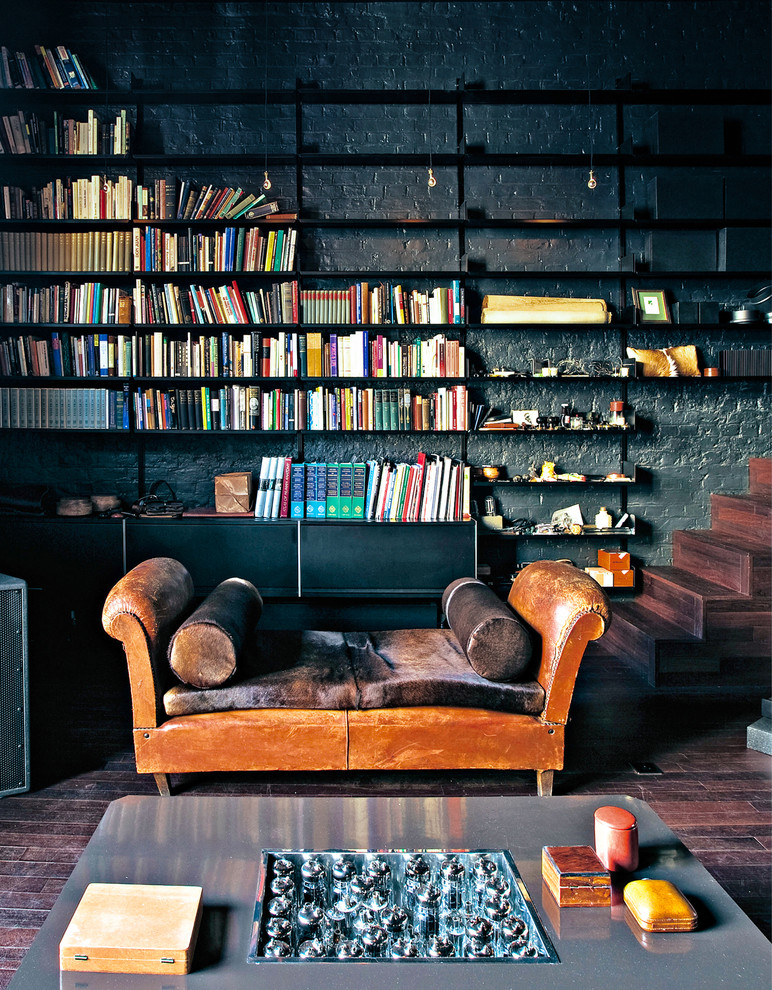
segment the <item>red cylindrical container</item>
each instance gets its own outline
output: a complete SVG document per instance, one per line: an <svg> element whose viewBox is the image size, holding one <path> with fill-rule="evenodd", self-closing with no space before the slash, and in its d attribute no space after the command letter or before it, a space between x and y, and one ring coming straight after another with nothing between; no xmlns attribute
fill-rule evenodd
<svg viewBox="0 0 772 990"><path fill-rule="evenodd" d="M639 861L637 820L634 815L622 808L611 806L604 806L596 810L594 815L595 835L595 852L608 870L613 871L619 870L632 871L636 869Z"/></svg>

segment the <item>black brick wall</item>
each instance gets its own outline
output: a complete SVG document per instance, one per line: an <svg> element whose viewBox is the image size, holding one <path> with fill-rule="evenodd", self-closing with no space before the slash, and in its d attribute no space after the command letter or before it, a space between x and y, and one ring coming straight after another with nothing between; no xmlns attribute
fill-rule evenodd
<svg viewBox="0 0 772 990"><path fill-rule="evenodd" d="M3 40L10 48L63 42L81 55L100 83L121 90L138 80L146 88L192 89L223 88L288 89L300 83L318 88L453 89L458 81L488 88L612 88L628 74L638 86L673 88L737 88L769 85L770 17L767 2L524 2L513 3L28 3L3 25ZM629 439L628 458L645 468L645 484L629 492L628 508L648 523L648 533L630 546L642 563L668 562L672 529L709 526L709 492L744 490L748 457L769 455L769 384L722 381L706 383L629 383L628 397L645 429ZM439 165L437 189L427 191L424 169L339 166L306 170L302 193L305 214L323 217L454 217L457 203L456 169ZM48 482L63 492L117 491L130 500L137 496L141 454L135 440L117 437L69 438L4 434L0 481ZM246 106L183 104L148 108L139 138L145 151L280 153L294 151L294 108L273 105L267 117L260 100ZM619 176L614 168L598 168L599 187L589 194L583 169L492 167L466 170L466 206L489 217L613 216ZM433 105L429 143L426 106L322 107L309 102L303 109L305 150L438 153L455 150L454 107ZM618 134L613 107L543 105L538 107L471 107L465 119L466 144L497 152L615 152ZM458 240L455 231L348 231L332 228L307 235L301 250L303 268L430 270L458 265ZM469 232L468 258L500 270L526 267L613 270L620 254L644 250L640 234L621 242L614 229L559 234L484 230ZM146 483L164 477L191 504L211 504L215 473L258 467L261 454L292 449L281 440L159 437L143 439ZM468 455L472 463L506 463L514 473L549 458L565 469L612 470L618 466L619 446L611 437L514 438L481 436L469 438ZM491 365L526 366L532 357L590 357L602 360L618 356L619 337L546 331L542 336L499 330L469 333L468 347ZM536 408L549 415L569 398L581 409L605 410L618 391L613 384L562 386L521 383L483 386L488 400L504 408ZM308 461L380 454L411 458L419 448L459 455L460 438L377 437L373 444L356 437L306 438ZM604 280L545 278L524 283L479 279L470 283L471 318L477 321L482 294L502 291L599 296L621 306ZM715 108L716 123L736 151L770 153L769 112ZM661 284L677 299L740 303L751 286L744 280L665 280ZM707 360L735 339L730 332L694 339L675 328L630 332L630 343L645 347L696 342ZM505 513L544 519L565 497L539 490L503 499ZM626 169L621 203L644 203L652 169ZM649 142L651 108L625 110L625 131L639 147ZM744 188L753 188L762 213L769 210L769 182L763 171L746 169L732 173ZM573 554L578 563L589 562L594 546L523 547L520 557ZM296 175L288 167L271 169L275 192L291 208L296 202ZM221 175L247 184L262 172L200 166L185 173L214 181ZM589 516L604 502L614 509L619 497L580 489L580 502Z"/></svg>

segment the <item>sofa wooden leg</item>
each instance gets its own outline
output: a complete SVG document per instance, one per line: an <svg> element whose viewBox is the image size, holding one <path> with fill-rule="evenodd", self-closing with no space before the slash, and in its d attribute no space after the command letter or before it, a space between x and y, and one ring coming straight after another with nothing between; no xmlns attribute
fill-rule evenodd
<svg viewBox="0 0 772 990"><path fill-rule="evenodd" d="M538 796L551 796L553 788L554 770L537 770L537 790Z"/></svg>
<svg viewBox="0 0 772 990"><path fill-rule="evenodd" d="M154 773L154 777L160 795L166 797L171 796L171 782L170 775L165 773Z"/></svg>

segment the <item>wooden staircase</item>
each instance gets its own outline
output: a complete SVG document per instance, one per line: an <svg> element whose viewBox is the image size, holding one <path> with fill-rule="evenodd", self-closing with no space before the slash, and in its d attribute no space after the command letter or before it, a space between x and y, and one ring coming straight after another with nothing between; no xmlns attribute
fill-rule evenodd
<svg viewBox="0 0 772 990"><path fill-rule="evenodd" d="M600 652L629 659L643 671L652 686L703 683L768 684L770 679L772 554L772 459L761 458L749 460L749 492L739 495L711 494L711 529L673 532L673 565L641 569L641 593L630 603L613 602L613 619L608 633L596 644Z"/></svg>

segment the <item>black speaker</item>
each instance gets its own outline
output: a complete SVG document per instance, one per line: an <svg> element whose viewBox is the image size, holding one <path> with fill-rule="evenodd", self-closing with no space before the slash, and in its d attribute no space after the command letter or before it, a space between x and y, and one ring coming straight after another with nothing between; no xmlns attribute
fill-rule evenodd
<svg viewBox="0 0 772 990"><path fill-rule="evenodd" d="M29 708L27 614L27 584L22 580L0 574L0 797L27 791L29 787Z"/></svg>

